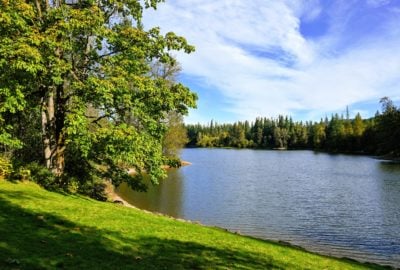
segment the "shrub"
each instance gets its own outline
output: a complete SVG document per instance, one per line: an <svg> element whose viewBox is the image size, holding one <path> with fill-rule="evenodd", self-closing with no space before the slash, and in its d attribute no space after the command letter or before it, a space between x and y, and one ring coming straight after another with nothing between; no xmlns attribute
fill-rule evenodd
<svg viewBox="0 0 400 270"><path fill-rule="evenodd" d="M86 195L94 199L101 201L107 201L106 185L104 181L100 180L93 182L86 182L82 185L79 188L78 192L82 194Z"/></svg>
<svg viewBox="0 0 400 270"><path fill-rule="evenodd" d="M178 168L182 166L181 160L179 158L173 157L168 157L167 159L166 157L165 164L172 168Z"/></svg>
<svg viewBox="0 0 400 270"><path fill-rule="evenodd" d="M31 172L30 170L23 167L21 167L14 169L9 175L9 179L12 180L23 181L32 179L31 178Z"/></svg>
<svg viewBox="0 0 400 270"><path fill-rule="evenodd" d="M44 166L39 164L39 163L34 162L27 165L26 164L25 170L29 170L30 172L30 180L31 180L42 186L47 189L53 190L58 188L57 177L50 171L45 167Z"/></svg>
<svg viewBox="0 0 400 270"><path fill-rule="evenodd" d="M8 177L12 172L12 165L8 159L6 157L0 156L0 176L3 176Z"/></svg>

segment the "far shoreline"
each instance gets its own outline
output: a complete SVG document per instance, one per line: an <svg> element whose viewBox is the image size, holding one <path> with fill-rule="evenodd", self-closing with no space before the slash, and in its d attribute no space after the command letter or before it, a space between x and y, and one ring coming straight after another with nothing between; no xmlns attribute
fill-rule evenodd
<svg viewBox="0 0 400 270"><path fill-rule="evenodd" d="M237 147L211 147L191 146L187 146L183 149L214 149L237 150L245 150L266 151L270 151L279 152L286 151L290 152L303 151L311 151L317 153L323 153L333 155L344 155L361 156L370 157L379 160L391 162L400 162L400 157L395 156L391 155L376 155L372 153L361 152L359 151L354 152L338 151L329 151L321 149L298 148L255 148L245 147L241 148Z"/></svg>

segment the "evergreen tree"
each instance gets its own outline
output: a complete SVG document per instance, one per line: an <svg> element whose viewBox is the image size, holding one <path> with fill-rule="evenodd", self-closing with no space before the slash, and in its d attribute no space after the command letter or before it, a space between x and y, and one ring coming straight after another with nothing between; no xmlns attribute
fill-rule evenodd
<svg viewBox="0 0 400 270"><path fill-rule="evenodd" d="M352 137L354 138L353 141L353 145L352 150L359 151L363 150L362 149L362 137L365 131L365 125L360 114L358 112L353 122L352 129L353 130Z"/></svg>
<svg viewBox="0 0 400 270"><path fill-rule="evenodd" d="M381 99L382 109L383 110L382 114L377 117L377 132L378 144L377 149L378 153L391 156L398 157L400 156L400 109L396 107L391 99L386 97Z"/></svg>
<svg viewBox="0 0 400 270"><path fill-rule="evenodd" d="M247 121L243 123L239 122L232 124L215 125L213 129L217 130L218 143L213 143L214 146L248 147L298 149L314 149L335 152L358 152L395 156L399 155L398 137L400 133L399 110L390 99L382 99L383 114L378 113L371 119L363 120L359 112L354 119L350 119L348 108L346 110L346 118L337 114L333 115L330 120L326 117L318 122L294 122L291 117L281 115L276 118L258 118L251 124ZM210 135L209 129L204 126L197 126L187 125L193 137L200 131Z"/></svg>
<svg viewBox="0 0 400 270"><path fill-rule="evenodd" d="M312 137L313 147L317 149L324 149L324 148L326 144L326 136L327 138L326 131L327 127L326 127L325 123L321 121L319 124L315 124L312 129L312 133L311 131Z"/></svg>

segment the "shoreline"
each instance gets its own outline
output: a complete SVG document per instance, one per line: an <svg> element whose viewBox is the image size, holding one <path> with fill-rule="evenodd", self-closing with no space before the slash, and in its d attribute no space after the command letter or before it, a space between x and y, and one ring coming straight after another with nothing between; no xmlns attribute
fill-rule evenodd
<svg viewBox="0 0 400 270"><path fill-rule="evenodd" d="M110 182L108 180L106 183L106 187L105 191L107 195L108 199L107 202L111 202L111 203L123 205L123 206L131 208L140 209L136 207L129 203L120 196L119 196L115 190L115 186ZM141 208L140 210L142 210Z"/></svg>
<svg viewBox="0 0 400 270"><path fill-rule="evenodd" d="M132 208L141 211L145 213L166 217L177 221L188 223L196 224L204 226L208 226L200 223L200 222L188 220L180 218L178 218L165 214L159 212L151 211L139 208L135 206L128 202L119 195L116 191L114 186L109 182L107 182L106 192L109 200L105 202L114 204L118 204L124 207ZM223 228L217 227L224 230L226 230Z"/></svg>
<svg viewBox="0 0 400 270"><path fill-rule="evenodd" d="M213 268L267 269L272 268L287 269L296 268L319 269L390 269L358 262L347 259L339 259L306 251L280 243L258 239L210 226L199 226L189 223L183 223L171 218L148 214L141 210L137 211L117 205L104 203L90 199L85 196L71 196L65 201L65 194L48 191L31 182L12 183L0 181L1 188L0 199L5 202L2 209L7 218L2 224L6 246L0 256L0 269L16 268L27 269L48 263L49 257L58 259L52 266L59 268L66 265L71 268L97 269L100 263L104 269L114 269L116 265L130 265L134 268L182 268L186 269ZM39 231L23 238L27 231L35 232ZM88 250L84 254L79 250ZM25 226L14 226L21 223ZM54 245L59 247L56 251Z"/></svg>
<svg viewBox="0 0 400 270"><path fill-rule="evenodd" d="M205 227L216 228L234 234L264 242L277 244L283 246L285 246L304 251L309 253L318 255L326 257L352 261L362 264L366 265L382 267L389 269L400 269L400 266L398 266L387 264L379 264L379 263L366 260L366 261L349 257L345 255L343 256L329 254L329 252L325 252L315 251L300 245L294 244L288 241L256 237L251 235L243 234L239 231L231 230L226 228L213 225L207 225L203 224L199 221L194 221L186 219L178 218L165 214L158 212L145 210L137 207L129 203L120 196L119 196L114 187L110 184L113 187L109 194L114 200L110 203L119 204L124 207L133 208L146 213L165 217L181 222L195 224Z"/></svg>
<svg viewBox="0 0 400 270"><path fill-rule="evenodd" d="M136 209L140 211L158 216L162 216L168 218L181 222L195 224L206 227L215 228L235 234L253 239L270 243L274 243L279 245L286 246L304 251L309 253L323 256L327 257L352 261L371 266L372 267L376 266L383 267L389 269L400 269L400 265L392 264L386 264L382 262L377 262L356 258L349 257L345 254L332 254L328 251L321 251L314 249L311 247L305 247L285 240L264 238L254 236L240 233L240 231L232 230L226 228L213 225L207 225L203 224L199 221L195 221L171 216L170 215L154 211L151 211L139 208L131 204L122 198L115 189L115 188L112 184L108 182L108 189L107 194L111 200L110 202L115 204L119 204L125 207L132 208ZM193 164L186 161L182 161L180 166L187 166ZM172 168L168 166L163 166L163 169L168 170Z"/></svg>
<svg viewBox="0 0 400 270"><path fill-rule="evenodd" d="M217 146L212 147L190 146L186 146L185 149L216 149L249 150L254 150L259 151L257 150L274 151L312 151L318 153L323 153L335 155L339 154L340 155L345 155L364 156L373 158L379 160L387 161L400 162L400 157L392 155L378 155L373 153L369 153L361 151L331 151L322 149L302 148L271 148L249 147L242 147L244 148L236 147L215 147Z"/></svg>

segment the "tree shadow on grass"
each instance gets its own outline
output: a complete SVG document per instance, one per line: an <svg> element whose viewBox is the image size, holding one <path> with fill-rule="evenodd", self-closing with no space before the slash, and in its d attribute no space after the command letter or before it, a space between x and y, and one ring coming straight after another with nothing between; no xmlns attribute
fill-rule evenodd
<svg viewBox="0 0 400 270"><path fill-rule="evenodd" d="M20 192L1 191L0 202L0 269L53 269L58 268L63 269L194 269L217 268L248 268L258 269L279 268L284 269L285 265L274 264L267 258L261 258L256 254L251 254L238 251L218 249L192 242L186 242L149 237L128 238L115 231L102 230L92 227L82 226L52 214L28 211L2 198L29 197L26 193Z"/></svg>
<svg viewBox="0 0 400 270"><path fill-rule="evenodd" d="M294 269L300 267L295 265L274 260L270 257L241 250L225 249L212 247L193 242L186 242L173 239L163 239L156 237L140 235L130 236L114 231L85 226L75 223L53 214L29 211L9 202L7 198L18 196L30 197L25 193L0 191L0 269Z"/></svg>

